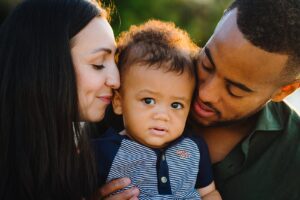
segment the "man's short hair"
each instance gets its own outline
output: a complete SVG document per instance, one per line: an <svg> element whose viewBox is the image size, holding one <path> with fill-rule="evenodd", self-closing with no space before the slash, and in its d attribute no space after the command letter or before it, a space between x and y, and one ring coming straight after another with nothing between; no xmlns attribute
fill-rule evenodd
<svg viewBox="0 0 300 200"><path fill-rule="evenodd" d="M300 0L235 0L228 9L227 12L235 8L238 8L237 19L237 24L239 29L247 40L251 42L254 45L268 52L288 55L289 57L287 64L287 70L283 73L292 79L299 78L300 72Z"/></svg>

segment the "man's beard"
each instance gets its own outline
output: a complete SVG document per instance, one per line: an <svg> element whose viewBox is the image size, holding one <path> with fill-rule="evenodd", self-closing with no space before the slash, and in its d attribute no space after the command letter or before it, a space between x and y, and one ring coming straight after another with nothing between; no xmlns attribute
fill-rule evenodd
<svg viewBox="0 0 300 200"><path fill-rule="evenodd" d="M219 121L213 122L210 124L206 126L201 125L204 127L229 127L239 124L243 124L247 122L249 122L249 120L252 120L257 118L255 117L259 114L257 113L253 115L254 114L252 114L242 118L230 120L224 121Z"/></svg>
<svg viewBox="0 0 300 200"><path fill-rule="evenodd" d="M258 109L248 114L247 116L240 118L230 120L218 121L213 121L206 125L197 120L196 117L195 118L192 113L191 117L190 115L189 122L190 120L193 125L194 123L194 126L198 126L203 128L210 127L229 127L241 124L244 124L257 119L258 115L259 115L261 110L262 110L263 106L260 106Z"/></svg>

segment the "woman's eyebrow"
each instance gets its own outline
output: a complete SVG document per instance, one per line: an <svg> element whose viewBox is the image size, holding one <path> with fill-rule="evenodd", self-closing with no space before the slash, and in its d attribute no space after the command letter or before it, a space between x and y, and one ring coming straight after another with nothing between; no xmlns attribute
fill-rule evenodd
<svg viewBox="0 0 300 200"><path fill-rule="evenodd" d="M100 47L102 48L98 48L94 50L91 52L92 54L97 53L101 51L104 51L108 53L109 54L113 53L112 52L112 50L108 48Z"/></svg>

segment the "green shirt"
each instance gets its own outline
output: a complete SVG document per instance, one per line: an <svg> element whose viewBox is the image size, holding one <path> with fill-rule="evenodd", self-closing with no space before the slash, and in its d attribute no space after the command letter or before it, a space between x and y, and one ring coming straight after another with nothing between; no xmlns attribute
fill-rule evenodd
<svg viewBox="0 0 300 200"><path fill-rule="evenodd" d="M214 176L217 187L221 194L224 200L300 200L300 117L284 103L276 103L270 102L259 114L257 123L253 132L238 145L233 150L224 160L213 165Z"/></svg>

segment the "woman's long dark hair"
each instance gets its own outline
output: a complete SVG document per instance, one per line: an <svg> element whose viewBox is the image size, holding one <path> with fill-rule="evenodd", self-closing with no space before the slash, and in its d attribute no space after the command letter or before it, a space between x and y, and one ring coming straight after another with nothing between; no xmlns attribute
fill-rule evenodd
<svg viewBox="0 0 300 200"><path fill-rule="evenodd" d="M0 29L0 172L0 199L81 199L88 196L96 189L96 172L86 136L79 134L79 117L78 100L75 73L70 52L70 39L86 26L93 18L102 14L101 10L94 4L85 0L25 0L5 20ZM78 145L73 142L78 140Z"/></svg>

